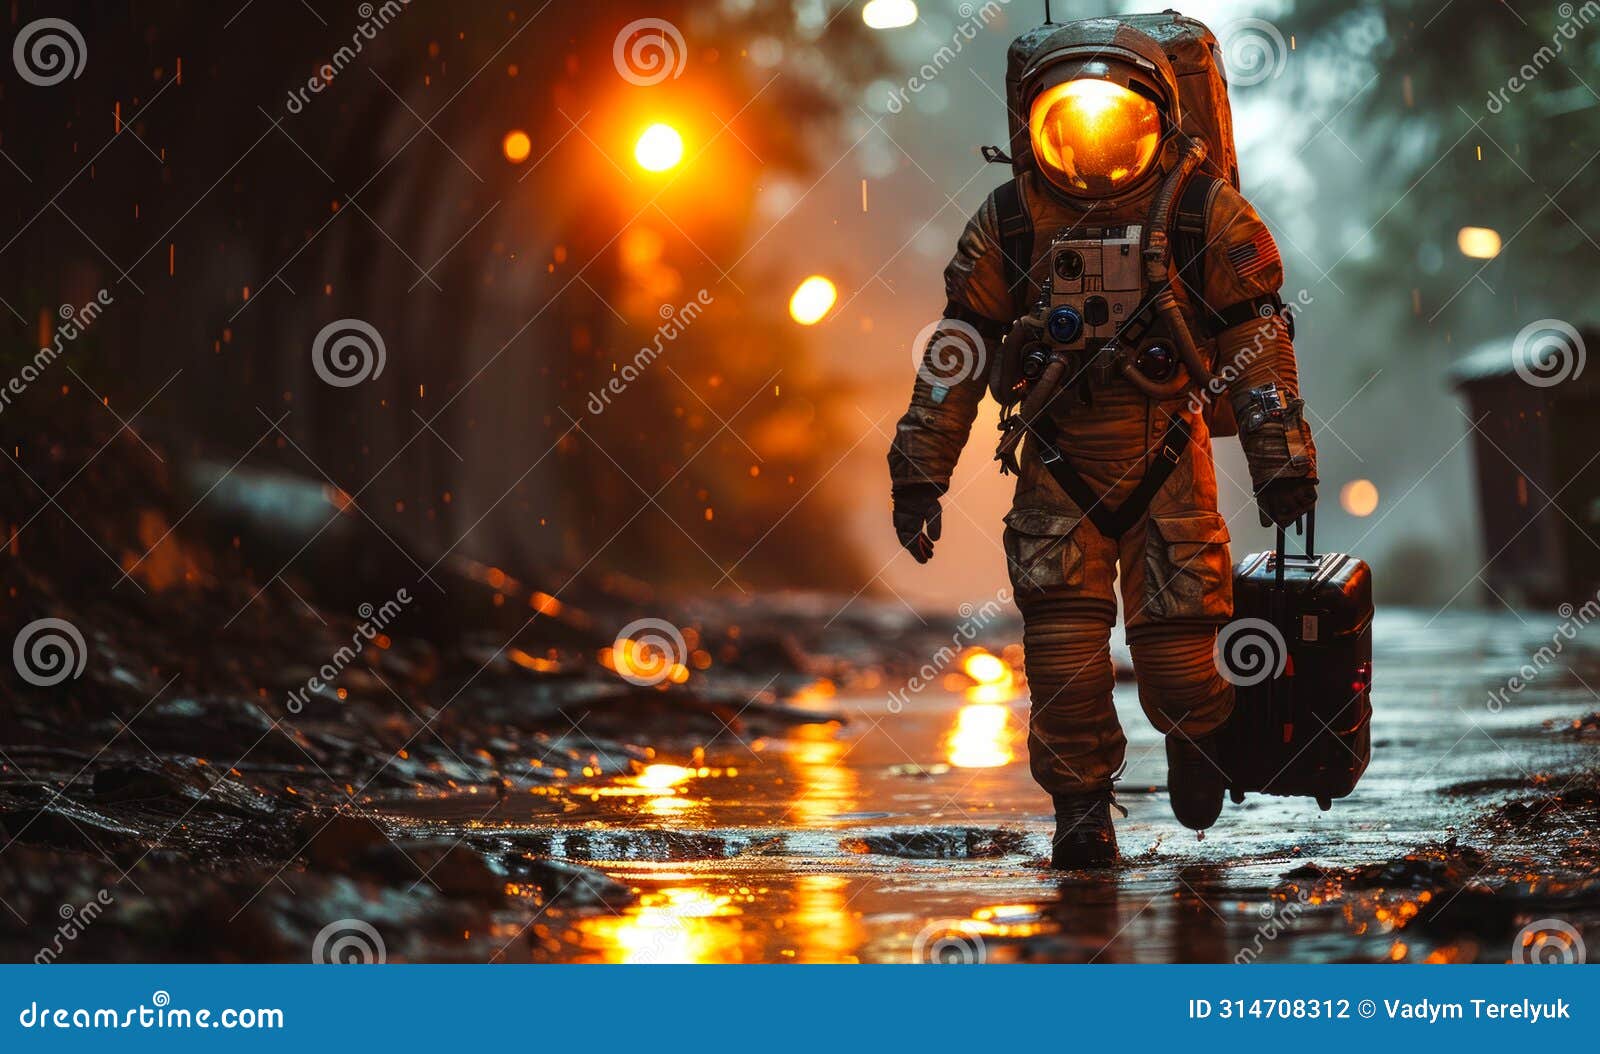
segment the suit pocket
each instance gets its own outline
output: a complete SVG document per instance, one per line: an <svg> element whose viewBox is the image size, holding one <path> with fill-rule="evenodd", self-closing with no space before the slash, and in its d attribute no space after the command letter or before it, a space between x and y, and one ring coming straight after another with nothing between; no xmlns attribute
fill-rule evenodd
<svg viewBox="0 0 1600 1054"><path fill-rule="evenodd" d="M1230 537L1225 519L1216 512L1190 512L1151 517L1147 531L1146 550L1146 609L1152 618L1222 620L1232 617L1232 572L1228 544Z"/></svg>
<svg viewBox="0 0 1600 1054"><path fill-rule="evenodd" d="M1078 518L1052 510L1039 508L1013 509L1007 516L1004 544L1013 594L1082 586L1084 578L1084 555L1081 547L1071 535Z"/></svg>

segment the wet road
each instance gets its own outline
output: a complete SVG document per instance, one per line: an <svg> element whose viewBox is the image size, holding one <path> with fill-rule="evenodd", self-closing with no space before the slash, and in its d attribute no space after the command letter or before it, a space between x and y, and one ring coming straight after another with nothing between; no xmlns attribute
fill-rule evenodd
<svg viewBox="0 0 1600 1054"><path fill-rule="evenodd" d="M1130 814L1117 825L1125 862L1108 875L1060 877L1042 868L1050 831L1048 803L1029 778L1022 729L1027 701L1001 668L965 692L930 688L892 709L889 692L824 701L849 720L798 726L785 737L745 742L726 732L699 757L666 757L630 781L575 781L552 794L514 796L488 814L439 802L425 824L410 816L402 827L547 839L553 853L594 867L639 890L638 904L618 911L568 911L558 903L532 924L506 922L507 959L546 961L904 961L920 959L1154 962L1253 959L1293 961L1467 959L1506 961L1509 937L1493 930L1472 942L1420 933L1406 925L1434 894L1403 878L1377 888L1345 889L1327 871L1395 860L1422 845L1515 843L1537 879L1567 868L1558 838L1503 836L1474 823L1486 810L1533 785L1557 787L1594 760L1594 743L1552 729L1596 709L1600 653L1580 636L1496 711L1488 701L1558 630L1557 614L1384 612L1375 631L1373 762L1356 793L1324 814L1311 800L1252 797L1228 808L1203 841L1176 825L1166 803L1164 752L1140 712L1132 683L1118 683L1115 698L1131 743L1119 798ZM1479 881L1470 858L1456 862L1470 888Z"/></svg>

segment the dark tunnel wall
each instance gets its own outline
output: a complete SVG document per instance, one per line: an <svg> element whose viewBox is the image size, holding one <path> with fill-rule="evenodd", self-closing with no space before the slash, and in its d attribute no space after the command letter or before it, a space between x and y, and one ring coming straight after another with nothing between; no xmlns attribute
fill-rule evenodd
<svg viewBox="0 0 1600 1054"><path fill-rule="evenodd" d="M829 62L804 53L774 81L742 59L741 41L791 20L785 4L728 17L694 4L451 4L428 3L255 3L12 4L11 30L50 15L80 26L87 56L79 77L45 88L8 75L0 86L0 185L0 274L8 366L51 342L56 309L105 294L112 301L64 357L82 378L54 369L31 394L38 405L84 383L126 415L157 394L138 418L141 431L186 459L274 466L330 484L425 554L453 552L542 576L610 573L699 588L735 582L823 586L860 582L849 555L813 542L832 514L820 492L799 501L834 458L829 409L800 337L751 262L725 272L740 255L762 170L802 169L807 137L825 132L840 88L871 73L877 60L852 19L826 29ZM612 43L625 22L647 14L672 18L688 38L684 75L648 87L628 83L613 64ZM383 338L383 372L349 388L323 382L313 367L313 340L337 319L364 320ZM631 164L632 135L651 114L667 114L685 129L689 160L678 173L655 177ZM686 324L643 375L595 413L589 398L655 339L667 315ZM514 129L528 134L531 156L510 163L501 142ZM321 91L295 93L326 63L342 66Z"/></svg>

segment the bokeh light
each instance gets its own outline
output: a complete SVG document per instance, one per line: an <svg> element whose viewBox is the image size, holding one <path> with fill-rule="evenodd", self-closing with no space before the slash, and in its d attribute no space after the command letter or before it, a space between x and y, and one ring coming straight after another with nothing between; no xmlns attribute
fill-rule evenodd
<svg viewBox="0 0 1600 1054"><path fill-rule="evenodd" d="M678 786L696 775L696 770L677 765L656 763L648 765L635 777L634 782L639 787L654 790L664 790Z"/></svg>
<svg viewBox="0 0 1600 1054"><path fill-rule="evenodd" d="M681 135L675 128L663 123L653 123L643 131L636 142L634 152L636 163L649 172L663 172L677 166L683 158L684 144Z"/></svg>
<svg viewBox="0 0 1600 1054"><path fill-rule="evenodd" d="M997 768L1011 763L1016 758L1012 745L1014 737L1009 709L1001 703L970 703L962 707L958 714L955 727L946 740L946 760L952 767L967 769Z"/></svg>
<svg viewBox="0 0 1600 1054"><path fill-rule="evenodd" d="M1007 702L1016 696L1016 680L1012 666L1006 660L981 648L974 648L967 652L962 661L962 673L974 683L962 687L958 682L950 687L960 687L968 703L994 704Z"/></svg>
<svg viewBox="0 0 1600 1054"><path fill-rule="evenodd" d="M1000 682L1010 676L1010 669L1002 659L986 651L979 650L973 652L964 660L963 667L965 673L979 684Z"/></svg>
<svg viewBox="0 0 1600 1054"><path fill-rule="evenodd" d="M803 280L793 294L789 303L789 311L792 318L802 325L813 325L821 321L833 307L837 299L837 288L831 280L819 275L812 275Z"/></svg>
<svg viewBox="0 0 1600 1054"><path fill-rule="evenodd" d="M1379 492L1375 485L1368 479L1358 479L1346 483L1340 490L1340 503L1345 512L1355 517L1365 517L1371 515L1379 504Z"/></svg>
<svg viewBox="0 0 1600 1054"><path fill-rule="evenodd" d="M1491 228L1469 227L1462 227L1458 233L1458 247L1462 254L1470 258L1479 259L1492 259L1500 253L1502 246L1501 234Z"/></svg>
<svg viewBox="0 0 1600 1054"><path fill-rule="evenodd" d="M530 156L532 145L530 137L523 130L512 130L505 135L502 145L503 153L506 159L513 163L520 164Z"/></svg>
<svg viewBox="0 0 1600 1054"><path fill-rule="evenodd" d="M880 30L900 28L914 24L918 18L918 9L914 0L869 0L862 9L863 22L870 28Z"/></svg>

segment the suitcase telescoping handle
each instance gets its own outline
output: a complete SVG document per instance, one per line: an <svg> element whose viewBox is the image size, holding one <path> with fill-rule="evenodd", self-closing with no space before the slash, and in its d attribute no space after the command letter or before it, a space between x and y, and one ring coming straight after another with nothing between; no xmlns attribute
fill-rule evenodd
<svg viewBox="0 0 1600 1054"><path fill-rule="evenodd" d="M1284 585L1284 568L1286 552L1286 533L1284 527L1277 527L1274 557L1275 575L1275 585L1280 593ZM1296 524L1297 533L1303 528L1305 540L1305 557L1310 558L1315 556L1314 536L1315 526L1315 510L1313 506Z"/></svg>
<svg viewBox="0 0 1600 1054"><path fill-rule="evenodd" d="M1286 632L1287 610L1288 605L1285 587L1286 533L1283 527L1277 527L1276 542L1273 556L1275 580L1269 607L1269 617L1272 624L1281 632ZM1280 692L1276 677L1267 682L1266 708L1272 722L1276 724L1283 720L1280 710ZM1315 511L1313 507L1296 525L1297 529L1304 527L1305 544L1305 555L1309 558L1314 555L1314 533ZM1287 648L1287 635L1283 646Z"/></svg>

